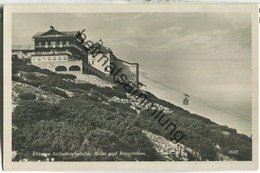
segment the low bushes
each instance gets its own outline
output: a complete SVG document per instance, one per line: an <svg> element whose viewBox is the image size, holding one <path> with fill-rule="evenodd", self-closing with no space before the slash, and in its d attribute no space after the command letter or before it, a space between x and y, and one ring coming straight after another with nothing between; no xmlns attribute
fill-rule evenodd
<svg viewBox="0 0 260 173"><path fill-rule="evenodd" d="M68 95L66 94L67 93L61 90L50 86L44 85L42 85L41 88L42 89L49 92L63 97L68 98Z"/></svg>
<svg viewBox="0 0 260 173"><path fill-rule="evenodd" d="M36 98L36 94L32 93L21 93L19 96L20 99L23 100L35 100Z"/></svg>

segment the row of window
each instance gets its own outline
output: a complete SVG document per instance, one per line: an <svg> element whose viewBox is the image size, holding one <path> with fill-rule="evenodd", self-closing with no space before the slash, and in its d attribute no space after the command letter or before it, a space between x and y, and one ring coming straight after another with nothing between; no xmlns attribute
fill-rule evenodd
<svg viewBox="0 0 260 173"><path fill-rule="evenodd" d="M58 45L58 42L61 47L63 44L63 42L66 44L64 45L69 45L70 43L70 41L66 41L66 42L62 41L57 42L59 41L50 41L50 45L48 41L44 41L46 42L38 42L38 45L41 46L43 45L48 46L49 45L54 46Z"/></svg>
<svg viewBox="0 0 260 173"><path fill-rule="evenodd" d="M58 56L48 57L45 56L41 57L32 57L32 61L50 61L63 60L67 60L67 57L65 56L61 57L63 56Z"/></svg>

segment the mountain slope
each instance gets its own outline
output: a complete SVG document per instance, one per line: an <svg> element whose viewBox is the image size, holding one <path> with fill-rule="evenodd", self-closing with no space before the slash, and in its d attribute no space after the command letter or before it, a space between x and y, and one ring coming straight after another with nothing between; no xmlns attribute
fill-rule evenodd
<svg viewBox="0 0 260 173"><path fill-rule="evenodd" d="M183 131L186 137L182 139L179 144L183 149L176 154L177 149L175 144L171 144L165 131L140 105L131 95L125 93L121 86L117 86L112 84L107 87L104 85L98 85L91 84L86 81L78 80L76 76L67 74L59 74L30 65L22 61L17 60L13 62L13 102L14 106L13 115L13 149L17 154L13 157L16 161L25 159L32 160L46 160L50 159L59 161L74 160L106 160L129 161L140 160L138 161L167 160L251 160L252 156L252 142L251 138L237 133L235 129L231 129L226 126L221 126L201 116L189 113L181 108L163 100L159 99L152 94L148 92L147 97L152 101L165 109L167 114L177 125L179 130ZM238 152L230 154L230 150L238 150Z"/></svg>

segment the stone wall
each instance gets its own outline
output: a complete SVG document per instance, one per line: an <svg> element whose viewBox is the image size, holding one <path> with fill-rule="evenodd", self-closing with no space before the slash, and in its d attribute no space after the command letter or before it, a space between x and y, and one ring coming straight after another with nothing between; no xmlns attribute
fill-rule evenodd
<svg viewBox="0 0 260 173"><path fill-rule="evenodd" d="M97 76L101 78L102 79L106 80L110 82L113 82L113 78L109 75L111 74L106 74L100 71L89 64L87 63L83 63L83 74L89 74Z"/></svg>
<svg viewBox="0 0 260 173"><path fill-rule="evenodd" d="M108 53L100 54L102 53L98 54L97 53L96 57L92 57L94 56L91 54L88 55L89 64L100 71L106 74L110 74L110 72L105 70L105 67L109 65L110 65L110 53ZM102 57L105 56L107 57Z"/></svg>
<svg viewBox="0 0 260 173"><path fill-rule="evenodd" d="M115 65L117 69L122 69L121 74L123 74L127 76L127 81L129 81L133 83L134 85L138 85L139 81L138 79L139 75L137 71L137 63L133 63L127 62L123 60L119 59L112 54L111 54L110 58L111 68L113 65L111 64L114 64Z"/></svg>

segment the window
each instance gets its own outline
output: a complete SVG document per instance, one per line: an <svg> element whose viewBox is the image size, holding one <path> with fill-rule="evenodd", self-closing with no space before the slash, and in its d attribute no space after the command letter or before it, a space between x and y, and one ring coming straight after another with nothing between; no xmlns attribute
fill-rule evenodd
<svg viewBox="0 0 260 173"><path fill-rule="evenodd" d="M56 47L57 43L56 41L51 41L51 45L52 47Z"/></svg>
<svg viewBox="0 0 260 173"><path fill-rule="evenodd" d="M54 57L53 56L53 60L56 60L58 58Z"/></svg>
<svg viewBox="0 0 260 173"><path fill-rule="evenodd" d="M51 61L51 57L48 57L48 61Z"/></svg>
<svg viewBox="0 0 260 173"><path fill-rule="evenodd" d="M40 42L38 42L38 45L41 46L43 44Z"/></svg>
<svg viewBox="0 0 260 173"><path fill-rule="evenodd" d="M94 65L94 61L92 61L92 65Z"/></svg>
<svg viewBox="0 0 260 173"><path fill-rule="evenodd" d="M41 61L41 57L38 57L37 60L40 61Z"/></svg>
<svg viewBox="0 0 260 173"><path fill-rule="evenodd" d="M67 71L67 68L64 66L59 66L55 68L55 71Z"/></svg>
<svg viewBox="0 0 260 173"><path fill-rule="evenodd" d="M67 56L66 58L64 55L63 60L67 60Z"/></svg>
<svg viewBox="0 0 260 173"><path fill-rule="evenodd" d="M62 60L62 57L60 56L59 55L58 60Z"/></svg>
<svg viewBox="0 0 260 173"><path fill-rule="evenodd" d="M80 71L81 70L79 66L75 65L74 65L70 67L69 70L70 71Z"/></svg>
<svg viewBox="0 0 260 173"><path fill-rule="evenodd" d="M46 40L45 45L46 49L48 46L48 42Z"/></svg>
<svg viewBox="0 0 260 173"><path fill-rule="evenodd" d="M46 58L45 56L41 58L43 59L41 60L44 60L45 62Z"/></svg>

